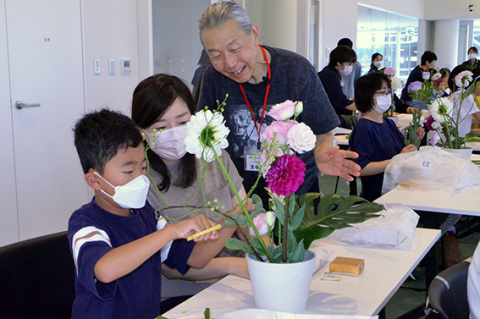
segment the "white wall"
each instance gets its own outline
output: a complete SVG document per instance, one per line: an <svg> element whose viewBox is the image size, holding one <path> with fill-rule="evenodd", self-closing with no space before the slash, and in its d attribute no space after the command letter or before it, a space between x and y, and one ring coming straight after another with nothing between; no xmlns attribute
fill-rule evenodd
<svg viewBox="0 0 480 319"><path fill-rule="evenodd" d="M199 39L198 22L205 8L210 5L210 0L153 0L153 5L152 9L153 15L153 47L154 73L166 73L178 76L190 85L194 73L203 47Z"/></svg>
<svg viewBox="0 0 480 319"><path fill-rule="evenodd" d="M451 70L457 65L458 55L459 29L459 19L453 19L451 20L439 20L434 22L434 46L433 50L437 56L438 60L437 59L436 65L438 69L445 67L449 68ZM446 43L451 44L446 46Z"/></svg>
<svg viewBox="0 0 480 319"><path fill-rule="evenodd" d="M104 107L119 110L126 114L130 115L132 93L139 80L138 69L139 65L138 56L137 15L137 2L129 0L82 0L82 14L84 41L84 70L85 74L86 106L87 111ZM123 57L130 59L131 73L127 75L120 75L120 61ZM93 59L101 59L101 75L94 75L93 69ZM108 62L111 59L115 60L115 75L108 75Z"/></svg>
<svg viewBox="0 0 480 319"><path fill-rule="evenodd" d="M425 0L425 6L424 19L428 20L457 19L480 19L480 1L464 0ZM470 3L474 3L474 11L469 13L468 6Z"/></svg>

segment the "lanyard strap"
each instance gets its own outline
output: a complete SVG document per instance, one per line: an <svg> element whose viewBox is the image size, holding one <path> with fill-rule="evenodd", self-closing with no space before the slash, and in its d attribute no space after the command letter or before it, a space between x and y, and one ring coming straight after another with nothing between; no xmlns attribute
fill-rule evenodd
<svg viewBox="0 0 480 319"><path fill-rule="evenodd" d="M239 85L246 103L248 107L252 117L256 130L258 134L258 141L260 141L260 136L266 108L269 91L271 83L271 71L270 66L267 55L265 49L261 46L259 46L262 51L267 67L267 86L264 99L262 115L261 116L260 122L260 126L257 125L256 119L252 108L249 102L242 84L240 83Z"/></svg>

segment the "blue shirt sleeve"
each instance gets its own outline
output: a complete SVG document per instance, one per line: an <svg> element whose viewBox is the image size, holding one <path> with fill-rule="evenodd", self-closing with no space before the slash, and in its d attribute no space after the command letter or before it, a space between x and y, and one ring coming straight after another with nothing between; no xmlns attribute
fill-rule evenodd
<svg viewBox="0 0 480 319"><path fill-rule="evenodd" d="M164 262L164 264L171 268L175 268L183 275L189 271L190 267L186 264L195 246L195 242L190 242L184 239L177 239L179 240L174 240L171 247L167 258Z"/></svg>

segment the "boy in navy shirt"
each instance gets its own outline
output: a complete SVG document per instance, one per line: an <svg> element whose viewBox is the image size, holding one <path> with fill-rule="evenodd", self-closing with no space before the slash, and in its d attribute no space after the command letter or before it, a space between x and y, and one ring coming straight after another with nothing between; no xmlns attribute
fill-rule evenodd
<svg viewBox="0 0 480 319"><path fill-rule="evenodd" d="M214 222L201 215L173 224L168 224L163 220L157 220L154 210L146 200L150 182L146 176L146 160L142 136L130 119L122 114L107 110L100 110L86 115L76 123L74 130L75 134L75 145L84 171L87 184L95 190L95 196L92 201L74 212L69 221L68 234L70 245L76 268L76 297L72 311L72 318L155 318L160 312L161 263L165 262L169 267L178 269L183 275L190 267L201 268L223 248L225 242L217 239L219 234L215 231L199 237L194 241L213 240L199 246L182 238L214 226Z"/></svg>

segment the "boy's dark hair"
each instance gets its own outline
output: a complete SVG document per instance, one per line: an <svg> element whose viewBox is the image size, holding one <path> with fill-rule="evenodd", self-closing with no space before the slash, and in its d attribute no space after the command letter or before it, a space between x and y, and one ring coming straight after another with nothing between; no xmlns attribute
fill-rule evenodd
<svg viewBox="0 0 480 319"><path fill-rule="evenodd" d="M357 108L360 112L364 113L372 109L374 104L373 98L375 93L380 90L381 90L383 82L386 82L389 90L391 89L391 83L387 76L382 73L371 73L364 76L360 77L357 81L355 85L355 103Z"/></svg>
<svg viewBox="0 0 480 319"><path fill-rule="evenodd" d="M343 38L338 41L337 46L346 46L350 48L351 50L353 47L353 42L348 38Z"/></svg>
<svg viewBox="0 0 480 319"><path fill-rule="evenodd" d="M452 92L454 92L458 90L460 88L456 85L455 81L455 77L460 73L464 71L471 71L471 69L466 65L462 64L455 67L450 74L448 81L448 85ZM475 73L474 75L472 71L472 79L475 79ZM466 87L468 88L473 82L473 81Z"/></svg>
<svg viewBox="0 0 480 319"><path fill-rule="evenodd" d="M427 62L431 63L433 61L437 60L437 57L435 53L431 51L425 51L421 57L421 65L426 65Z"/></svg>
<svg viewBox="0 0 480 319"><path fill-rule="evenodd" d="M355 63L357 60L356 54L352 49L345 46L339 46L335 48L335 49L331 51L330 55L329 66L333 67L337 66L337 62L340 63Z"/></svg>
<svg viewBox="0 0 480 319"><path fill-rule="evenodd" d="M473 46L469 48L467 52L467 54L471 53L469 52L472 51L477 54L478 54L478 49L474 46Z"/></svg>
<svg viewBox="0 0 480 319"><path fill-rule="evenodd" d="M446 68L441 68L438 72L440 73L442 78L450 74L451 73L450 69Z"/></svg>
<svg viewBox="0 0 480 319"><path fill-rule="evenodd" d="M134 91L132 101L132 118L135 124L142 129L146 129L158 121L175 101L177 98L181 98L186 104L191 114L194 114L196 107L194 100L189 88L182 80L175 76L164 74L156 74L145 79L138 84ZM191 186L197 177L195 161L195 155L188 153L180 160L179 171L180 175L176 185L185 188ZM170 173L165 163L156 153L149 149L147 155L151 167L162 176L162 180L158 186L160 191L167 191L171 184L171 178Z"/></svg>
<svg viewBox="0 0 480 319"><path fill-rule="evenodd" d="M76 122L74 129L74 134L75 144L77 151L84 173L88 173L91 168L102 174L107 163L118 153L119 149L125 149L129 147L137 147L143 140L141 135L132 120L128 117L118 112L106 109L92 112L84 115L81 119Z"/></svg>

